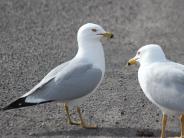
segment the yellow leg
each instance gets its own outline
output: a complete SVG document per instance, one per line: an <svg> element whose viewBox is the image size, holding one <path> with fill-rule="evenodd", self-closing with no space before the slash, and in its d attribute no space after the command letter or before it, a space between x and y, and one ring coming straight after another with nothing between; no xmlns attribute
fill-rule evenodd
<svg viewBox="0 0 184 138"><path fill-rule="evenodd" d="M181 138L184 138L184 115L182 115L180 116L181 128Z"/></svg>
<svg viewBox="0 0 184 138"><path fill-rule="evenodd" d="M82 116L81 112L79 107L77 107L77 111L79 115L81 123L82 124L80 124L82 128L87 128L94 129L98 127L95 125L86 125L86 124L83 119Z"/></svg>
<svg viewBox="0 0 184 138"><path fill-rule="evenodd" d="M70 125L80 125L81 123L80 122L76 122L72 121L70 116L69 109L69 108L67 104L68 103L64 103L64 108L67 116L68 122Z"/></svg>
<svg viewBox="0 0 184 138"><path fill-rule="evenodd" d="M163 113L162 120L162 127L161 134L161 138L165 138L165 131L167 120L167 115Z"/></svg>

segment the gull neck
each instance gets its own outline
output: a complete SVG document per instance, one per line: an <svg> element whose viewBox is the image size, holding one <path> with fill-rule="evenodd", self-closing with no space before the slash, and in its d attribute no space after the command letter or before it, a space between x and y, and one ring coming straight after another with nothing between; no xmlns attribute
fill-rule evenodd
<svg viewBox="0 0 184 138"><path fill-rule="evenodd" d="M105 68L105 63L104 52L103 47L100 41L99 40L97 41L91 40L87 39L89 40L83 40L78 42L78 51L76 55L76 58L83 59L85 59L92 63L98 67L104 70Z"/></svg>

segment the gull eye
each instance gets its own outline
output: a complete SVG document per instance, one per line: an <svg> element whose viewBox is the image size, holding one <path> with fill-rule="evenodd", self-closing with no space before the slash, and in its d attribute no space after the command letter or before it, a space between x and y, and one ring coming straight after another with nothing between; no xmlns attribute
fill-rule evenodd
<svg viewBox="0 0 184 138"><path fill-rule="evenodd" d="M95 29L91 29L93 32L97 32L97 30Z"/></svg>
<svg viewBox="0 0 184 138"><path fill-rule="evenodd" d="M140 51L139 52L138 50L137 55L140 55Z"/></svg>

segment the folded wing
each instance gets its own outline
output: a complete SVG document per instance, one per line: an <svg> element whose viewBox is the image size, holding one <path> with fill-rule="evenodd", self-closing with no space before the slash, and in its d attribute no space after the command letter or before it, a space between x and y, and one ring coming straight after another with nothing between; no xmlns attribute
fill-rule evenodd
<svg viewBox="0 0 184 138"><path fill-rule="evenodd" d="M52 72L54 73L51 73L52 71L37 85L29 92L24 95L20 98L3 109L8 109L17 108L39 104L47 102L56 101L68 101L85 96L94 90L100 81L102 76L102 72L99 68L94 68L92 64L81 63L75 64L67 63L67 64L63 66L60 71L60 67L59 67Z"/></svg>

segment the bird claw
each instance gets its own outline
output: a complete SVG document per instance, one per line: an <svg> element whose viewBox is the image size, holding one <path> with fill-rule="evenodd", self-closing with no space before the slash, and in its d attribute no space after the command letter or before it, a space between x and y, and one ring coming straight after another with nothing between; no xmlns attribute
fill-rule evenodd
<svg viewBox="0 0 184 138"><path fill-rule="evenodd" d="M83 128L90 129L96 129L97 127L97 125L87 125L83 123L82 123L79 125Z"/></svg>
<svg viewBox="0 0 184 138"><path fill-rule="evenodd" d="M81 125L81 122L80 121L74 122L76 121L68 121L68 124L73 125Z"/></svg>

